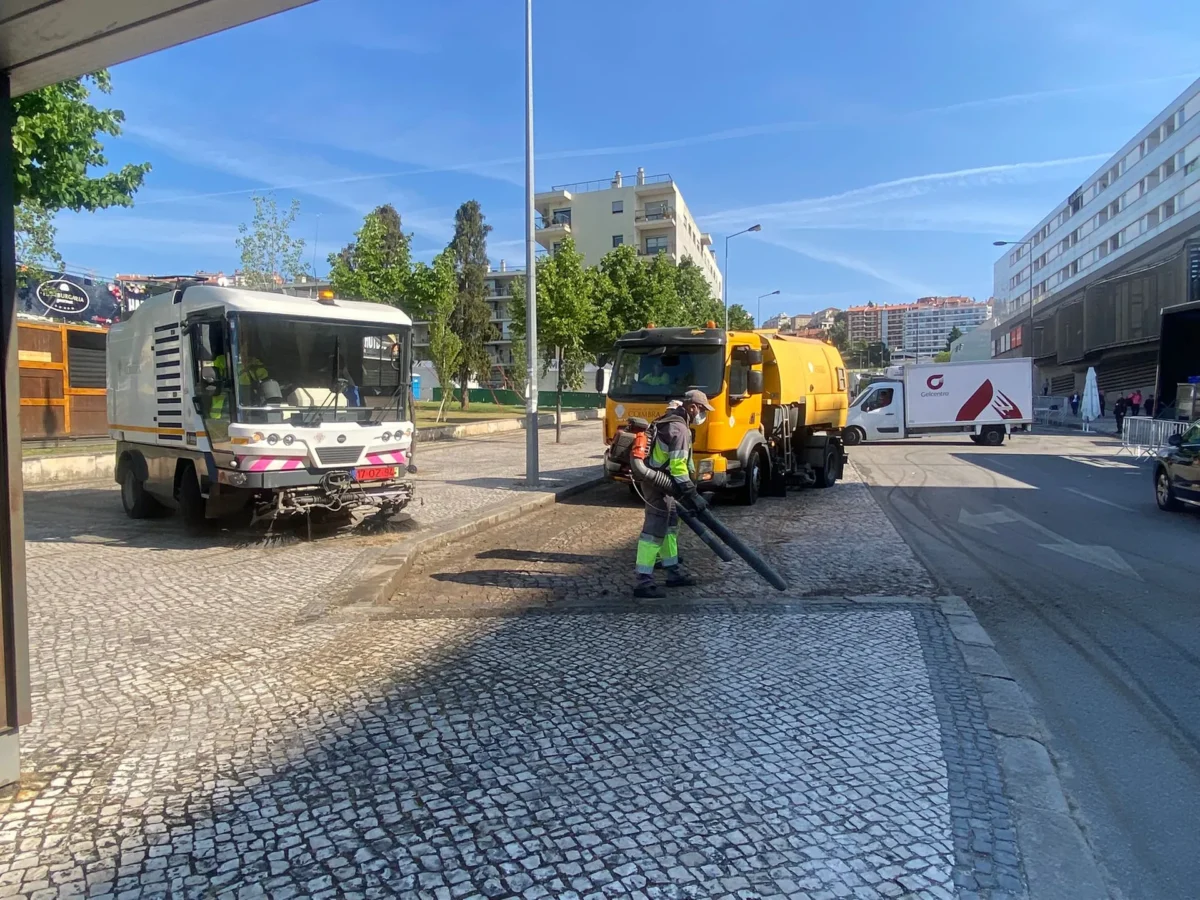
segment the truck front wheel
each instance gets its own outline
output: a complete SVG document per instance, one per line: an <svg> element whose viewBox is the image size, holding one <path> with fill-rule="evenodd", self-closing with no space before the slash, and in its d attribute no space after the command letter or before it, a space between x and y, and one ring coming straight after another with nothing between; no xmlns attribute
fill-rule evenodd
<svg viewBox="0 0 1200 900"><path fill-rule="evenodd" d="M997 447L1003 444L1005 437L1005 433L1004 428L993 426L984 429L981 433L980 438L982 443L987 446Z"/></svg>
<svg viewBox="0 0 1200 900"><path fill-rule="evenodd" d="M856 426L851 426L844 429L842 436L843 441L845 445L850 446L858 445L864 441L865 437L865 432Z"/></svg>
<svg viewBox="0 0 1200 900"><path fill-rule="evenodd" d="M133 519L142 519L150 517L157 511L158 505L150 495L145 492L143 483L138 477L133 465L126 465L121 481L121 498L123 507L127 515Z"/></svg>
<svg viewBox="0 0 1200 900"><path fill-rule="evenodd" d="M746 467L745 475L746 481L742 488L740 500L743 504L749 506L756 503L762 490L764 475L764 454L760 451L756 451L751 454Z"/></svg>
<svg viewBox="0 0 1200 900"><path fill-rule="evenodd" d="M205 512L206 502L200 490L199 482L194 468L188 463L180 474L180 481L178 491L179 511L186 527L190 529L198 529L206 524L206 516Z"/></svg>

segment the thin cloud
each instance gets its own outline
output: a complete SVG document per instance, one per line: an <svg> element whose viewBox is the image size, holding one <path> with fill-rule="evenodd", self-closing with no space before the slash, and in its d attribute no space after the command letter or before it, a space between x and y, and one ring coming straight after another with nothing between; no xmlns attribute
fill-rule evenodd
<svg viewBox="0 0 1200 900"><path fill-rule="evenodd" d="M714 228L749 221L770 221L788 224L795 222L802 216L838 212L853 208L910 199L940 188L974 185L1010 183L1040 171L1100 162L1108 159L1110 154L1093 154L1059 159L966 168L958 170L912 176L878 183L822 197L737 208L699 216L706 227Z"/></svg>
<svg viewBox="0 0 1200 900"><path fill-rule="evenodd" d="M938 293L928 286L899 273L894 272L867 261L839 251L819 247L804 241L763 234L753 236L762 242L783 248L813 260L838 266L868 276L888 285L903 294L911 296L928 296Z"/></svg>

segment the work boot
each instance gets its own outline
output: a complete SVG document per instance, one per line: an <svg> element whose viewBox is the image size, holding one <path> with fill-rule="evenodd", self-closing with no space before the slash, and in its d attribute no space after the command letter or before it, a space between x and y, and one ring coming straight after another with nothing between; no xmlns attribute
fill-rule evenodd
<svg viewBox="0 0 1200 900"><path fill-rule="evenodd" d="M668 588L685 587L693 586L697 583L695 579L683 572L680 565L669 567L667 571L666 585Z"/></svg>
<svg viewBox="0 0 1200 900"><path fill-rule="evenodd" d="M665 597L665 593L661 587L657 585L651 576L639 576L633 589L633 596L638 599L661 599Z"/></svg>

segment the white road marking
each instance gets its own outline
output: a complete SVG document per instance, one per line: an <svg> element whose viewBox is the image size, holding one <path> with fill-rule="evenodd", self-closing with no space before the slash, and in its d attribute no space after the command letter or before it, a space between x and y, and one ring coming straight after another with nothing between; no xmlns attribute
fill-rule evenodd
<svg viewBox="0 0 1200 900"><path fill-rule="evenodd" d="M1138 466L1102 457L1072 456L1064 456L1063 459L1095 467L1106 468L1111 468L1128 469L1138 471Z"/></svg>
<svg viewBox="0 0 1200 900"><path fill-rule="evenodd" d="M959 524L995 534L994 525L1020 523L1043 536L1048 542L1038 544L1044 548L1140 581L1140 576L1121 556L1115 549L1107 546L1078 544L1054 532L1045 526L1006 507L999 506L995 511L974 514L960 508Z"/></svg>
<svg viewBox="0 0 1200 900"><path fill-rule="evenodd" d="M1131 508L1090 494L1072 487L1065 487L1064 489L1077 495L1102 504L1127 512L1136 512Z"/></svg>

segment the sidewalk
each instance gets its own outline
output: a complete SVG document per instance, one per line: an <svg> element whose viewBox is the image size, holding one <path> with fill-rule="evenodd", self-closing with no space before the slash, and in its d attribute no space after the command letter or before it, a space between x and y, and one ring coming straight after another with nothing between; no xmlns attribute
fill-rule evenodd
<svg viewBox="0 0 1200 900"><path fill-rule="evenodd" d="M777 597L739 566L696 565L706 582L662 609L632 609L625 598L640 510L614 485L444 547L415 565L403 596L370 618L353 609L306 614L360 565L362 542L328 541L278 548L181 545L166 520L66 530L89 512L87 491L31 491L30 587L35 723L23 732L25 781L15 801L0 810L0 897L376 897L606 900L610 897L1011 898L1024 896L1022 853L1003 783L1005 744L989 727L994 706L978 680L984 671L1007 706L1008 735L1020 720L1019 695L965 603L935 596L923 570L852 468L844 485L765 499L753 508L719 504L719 515L785 571L794 589ZM413 517L426 530L535 494L512 481L521 473L523 434L424 449L420 458L423 494L440 500ZM595 473L599 428L568 428L564 445L542 442L543 465L565 486ZM1021 778L1047 783L1039 762L1022 761ZM562 608L529 608L540 593L563 599ZM705 551L685 533L684 554L698 563ZM828 522L838 521L844 540L829 544Z"/></svg>

